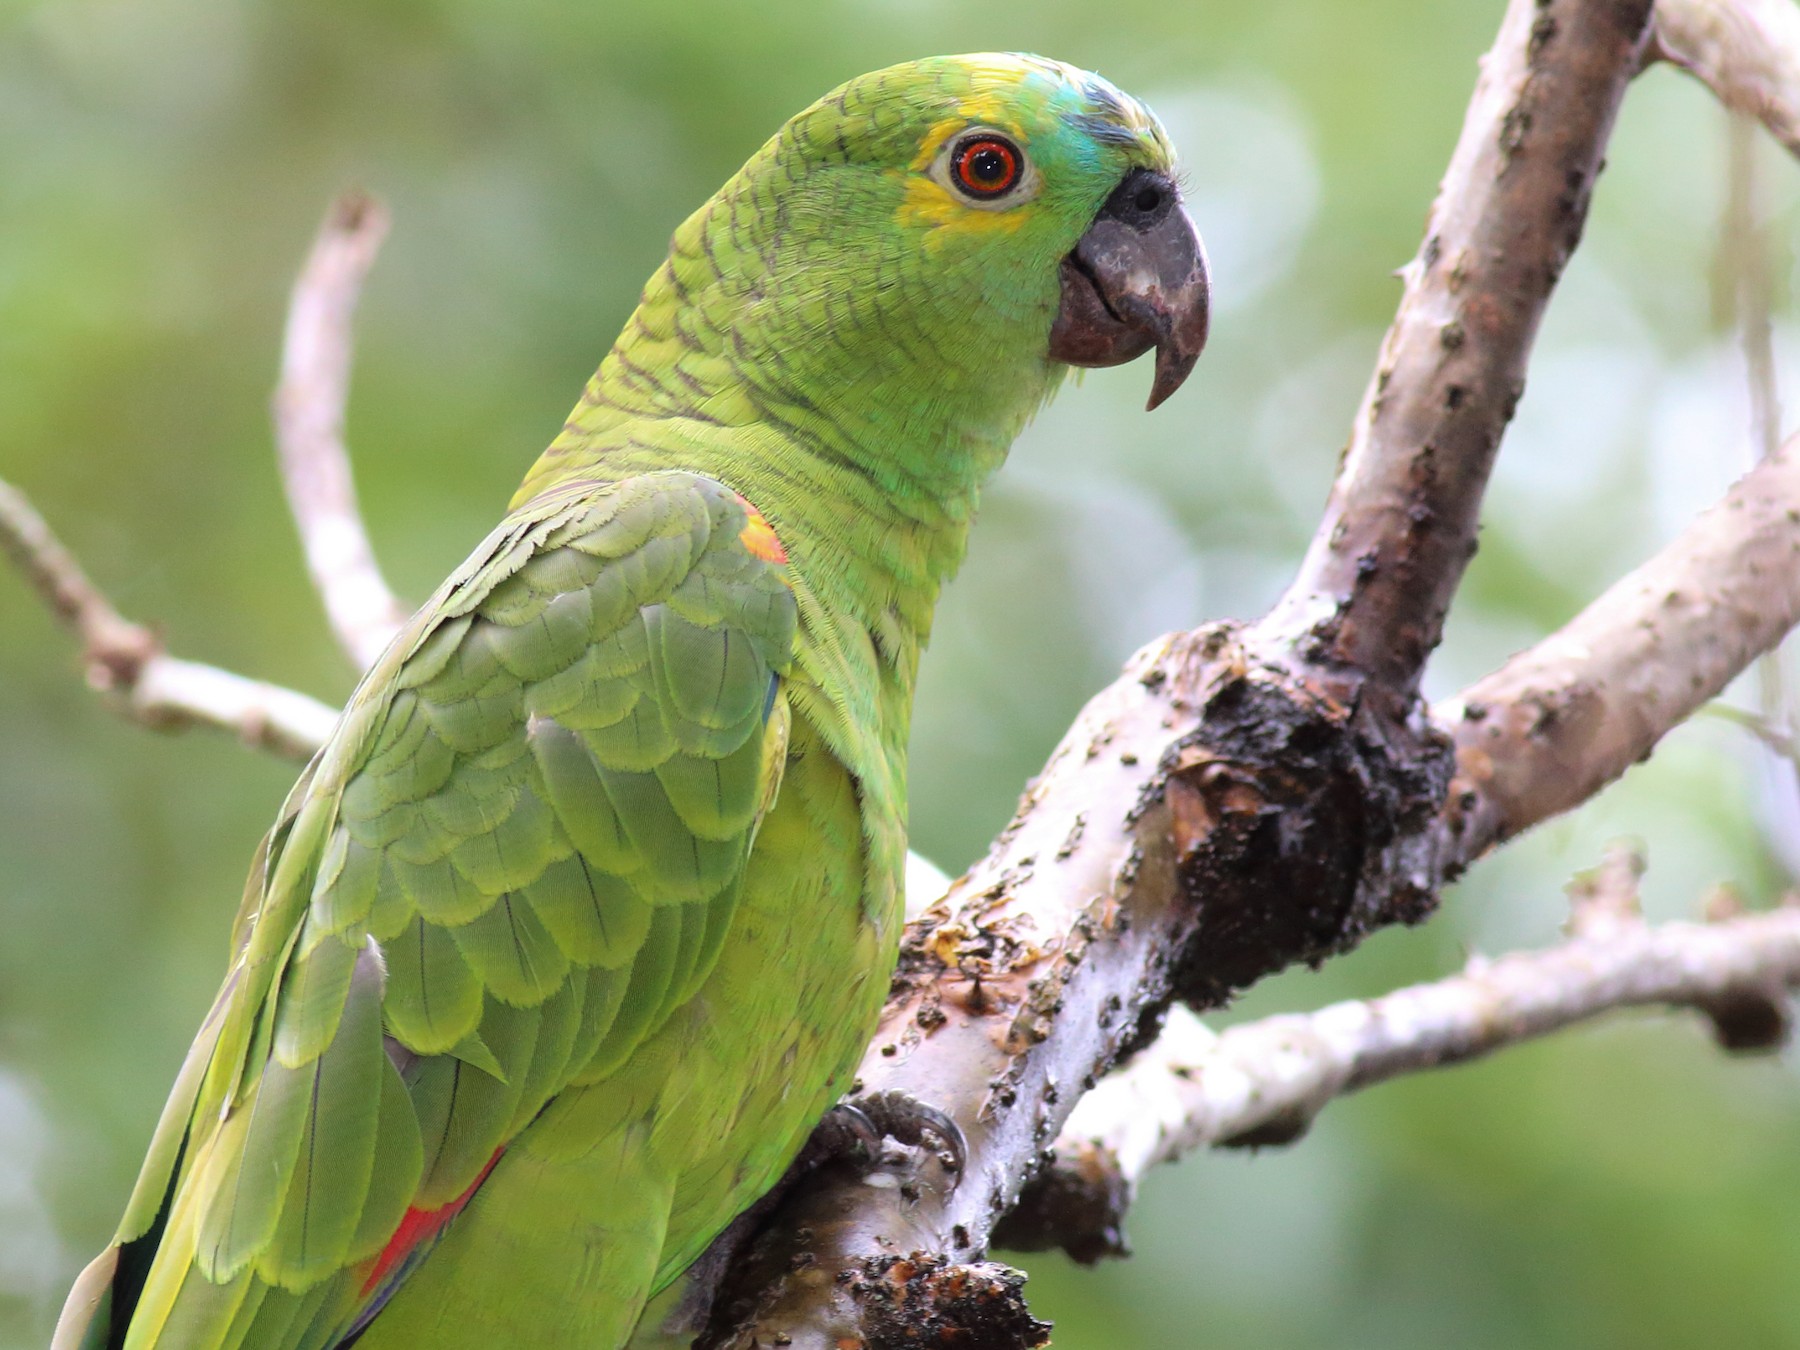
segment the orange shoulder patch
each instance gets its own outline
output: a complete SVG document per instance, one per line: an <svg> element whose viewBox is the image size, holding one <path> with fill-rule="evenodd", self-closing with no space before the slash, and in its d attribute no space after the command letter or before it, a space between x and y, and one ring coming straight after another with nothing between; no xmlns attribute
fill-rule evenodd
<svg viewBox="0 0 1800 1350"><path fill-rule="evenodd" d="M764 561L777 564L785 564L788 560L787 554L774 529L758 509L740 494L734 494L746 512L747 522L740 534L740 540L752 555Z"/></svg>

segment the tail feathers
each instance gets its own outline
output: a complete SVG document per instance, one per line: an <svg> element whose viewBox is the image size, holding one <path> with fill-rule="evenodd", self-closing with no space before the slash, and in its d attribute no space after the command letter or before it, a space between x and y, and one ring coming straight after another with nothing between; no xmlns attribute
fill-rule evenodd
<svg viewBox="0 0 1800 1350"><path fill-rule="evenodd" d="M152 1346L183 1350L222 1350L236 1344L228 1338L256 1282L248 1271L225 1283L213 1284L190 1262L172 1300L159 1318L146 1319L142 1305L124 1339L124 1350L148 1350Z"/></svg>
<svg viewBox="0 0 1800 1350"><path fill-rule="evenodd" d="M360 1301L360 1283L350 1271L298 1292L267 1284L249 1270L221 1285L208 1280L191 1260L182 1269L157 1278L144 1299L125 1305L119 1275L121 1248L109 1247L84 1270L74 1284L57 1325L49 1350L241 1350L327 1350L342 1344Z"/></svg>
<svg viewBox="0 0 1800 1350"><path fill-rule="evenodd" d="M480 1188L500 1156L497 1150L475 1181L451 1203L434 1210L410 1209L381 1253L298 1291L266 1281L251 1264L230 1279L215 1283L200 1270L196 1248L198 1203L193 1188L172 1192L144 1237L108 1248L83 1271L70 1292L50 1350L324 1350L353 1343Z"/></svg>
<svg viewBox="0 0 1800 1350"><path fill-rule="evenodd" d="M89 1268L96 1283L106 1282L102 1294L80 1300L94 1309L84 1340L77 1321L66 1311L63 1320L70 1325L68 1350L274 1350L323 1350L333 1342L326 1329L314 1329L312 1313L343 1280L326 1280L303 1292L292 1292L266 1283L248 1265L228 1281L212 1282L199 1267L196 1248L199 1204L191 1187L174 1192L168 1210L142 1239L111 1249ZM90 1275L85 1272L69 1302L75 1308ZM66 1350L61 1328L53 1350Z"/></svg>
<svg viewBox="0 0 1800 1350"><path fill-rule="evenodd" d="M72 1289L52 1339L52 1350L147 1350L151 1347L177 1347L181 1350L218 1350L240 1344L229 1337L255 1281L247 1274L226 1284L212 1284L190 1264L172 1282L164 1277L142 1291L149 1297L135 1297L120 1257L130 1258L129 1248L109 1247L81 1273Z"/></svg>
<svg viewBox="0 0 1800 1350"><path fill-rule="evenodd" d="M150 1271L170 1222L175 1193L172 1177L164 1176L162 1192L149 1194L155 1208L134 1198L133 1208L151 1208L150 1214L127 1212L126 1223L136 1227L136 1233L124 1232L80 1273L71 1290L53 1335L52 1350L120 1350L144 1292ZM178 1172L186 1149L185 1135L178 1139L175 1157L167 1164L170 1173ZM147 1189L144 1177L139 1177L139 1191Z"/></svg>
<svg viewBox="0 0 1800 1350"><path fill-rule="evenodd" d="M158 1345L193 1350L217 1350L247 1291L247 1277L214 1286L195 1269L193 1258L196 1230L195 1201L190 1189L171 1191L168 1213L144 1238L123 1247L119 1275L114 1284L115 1309L113 1338L105 1343L108 1350L147 1350ZM129 1268L142 1261L144 1270L128 1287Z"/></svg>
<svg viewBox="0 0 1800 1350"><path fill-rule="evenodd" d="M145 1162L113 1243L82 1271L71 1290L53 1335L52 1350L119 1350L142 1293L151 1264L167 1226L176 1187L190 1145L196 1098L219 1035L223 1009L235 980L235 974L227 979L187 1056L160 1119Z"/></svg>
<svg viewBox="0 0 1800 1350"><path fill-rule="evenodd" d="M108 1350L112 1319L113 1283L120 1251L117 1247L109 1247L91 1262L78 1276L67 1298L53 1335L51 1350Z"/></svg>
<svg viewBox="0 0 1800 1350"><path fill-rule="evenodd" d="M270 1350L325 1350L335 1342L342 1320L338 1310L344 1298L346 1280L341 1276L323 1281L300 1293L273 1287L269 1288L254 1319L236 1344Z"/></svg>

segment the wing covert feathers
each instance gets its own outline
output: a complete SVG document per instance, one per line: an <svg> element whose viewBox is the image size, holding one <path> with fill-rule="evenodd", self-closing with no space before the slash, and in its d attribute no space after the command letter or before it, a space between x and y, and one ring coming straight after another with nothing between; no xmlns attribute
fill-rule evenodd
<svg viewBox="0 0 1800 1350"><path fill-rule="evenodd" d="M796 607L780 558L746 549L743 499L707 477L670 471L564 490L521 508L451 578L365 678L329 744L291 795L252 872L232 971L182 1070L114 1248L77 1283L56 1347L329 1347L408 1270L408 1234L428 1244L513 1140L565 1088L604 1081L707 977L729 925L751 841L779 786L789 721L780 683L793 658ZM112 1340L114 1294L136 1301L128 1335ZM115 1274L130 1262L149 1269L140 1294Z"/></svg>

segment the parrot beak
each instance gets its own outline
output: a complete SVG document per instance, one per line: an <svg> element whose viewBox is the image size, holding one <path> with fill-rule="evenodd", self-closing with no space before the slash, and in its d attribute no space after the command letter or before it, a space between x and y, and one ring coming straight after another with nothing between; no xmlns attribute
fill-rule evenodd
<svg viewBox="0 0 1800 1350"><path fill-rule="evenodd" d="M1155 377L1146 409L1155 409L1185 381L1204 345L1208 333L1210 284L1204 250L1196 229L1181 206L1176 186L1165 174L1137 168L1120 183L1073 250L1061 261L1061 302L1050 332L1048 357L1074 366L1101 367L1123 364L1156 347Z"/></svg>

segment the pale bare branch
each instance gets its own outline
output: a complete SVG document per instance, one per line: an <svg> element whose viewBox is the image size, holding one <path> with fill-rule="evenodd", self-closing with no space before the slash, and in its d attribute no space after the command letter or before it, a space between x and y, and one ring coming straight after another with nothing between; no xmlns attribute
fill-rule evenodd
<svg viewBox="0 0 1800 1350"><path fill-rule="evenodd" d="M357 508L342 428L351 359L350 322L360 287L387 227L385 211L368 198L351 195L334 202L293 291L275 406L276 436L283 477L312 575L337 637L360 670L377 656L405 616L377 569ZM0 542L60 617L84 641L87 681L135 721L165 731L201 726L230 730L248 745L305 761L322 745L337 720L336 711L304 694L168 655L154 631L121 618L21 493L0 483Z"/></svg>
<svg viewBox="0 0 1800 1350"><path fill-rule="evenodd" d="M1450 803L1456 855L1468 862L1488 847L1585 800L1647 754L1663 735L1718 692L1800 620L1800 437L1760 463L1661 552L1605 592L1570 623L1434 711L1458 744L1458 785Z"/></svg>
<svg viewBox="0 0 1800 1350"><path fill-rule="evenodd" d="M352 319L360 289L388 227L386 210L370 198L350 193L333 203L292 292L274 410L277 446L290 507L301 534L309 571L324 603L333 632L359 671L371 665L403 622L406 612L382 578L358 509L343 429L352 354Z"/></svg>
<svg viewBox="0 0 1800 1350"><path fill-rule="evenodd" d="M1483 494L1504 430L1524 389L1527 362L1541 317L1579 238L1617 108L1648 34L1644 4L1512 4L1482 67L1461 134L1428 217L1419 254L1400 272L1406 289L1363 398L1322 522L1291 586L1265 624L1316 662L1334 661L1369 678L1374 697L1411 699L1473 548Z"/></svg>
<svg viewBox="0 0 1800 1350"><path fill-rule="evenodd" d="M1789 151L1800 156L1800 8L1791 0L1656 0L1654 55L1675 63L1709 86L1726 106L1760 120Z"/></svg>
<svg viewBox="0 0 1800 1350"><path fill-rule="evenodd" d="M21 492L0 481L0 547L27 576L59 619L81 639L87 683L135 721L163 731L202 726L231 731L248 745L304 761L325 741L337 719L336 711L304 694L169 656L155 633L120 616Z"/></svg>
<svg viewBox="0 0 1800 1350"><path fill-rule="evenodd" d="M1176 1009L1155 1043L1081 1099L1055 1143L1056 1161L1027 1196L1027 1210L1011 1219L998 1239L1029 1250L1060 1245L1082 1260L1122 1252L1121 1216L1150 1168L1208 1146L1282 1143L1297 1137L1330 1099L1392 1078L1457 1063L1627 1009L1649 1006L1694 1009L1713 1019L1739 1005L1778 1006L1800 983L1800 908L1789 907L1710 923L1611 922L1553 948L1470 962L1460 975L1372 999L1339 1003L1313 1013L1273 1016L1214 1033L1184 1009Z"/></svg>

